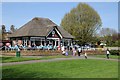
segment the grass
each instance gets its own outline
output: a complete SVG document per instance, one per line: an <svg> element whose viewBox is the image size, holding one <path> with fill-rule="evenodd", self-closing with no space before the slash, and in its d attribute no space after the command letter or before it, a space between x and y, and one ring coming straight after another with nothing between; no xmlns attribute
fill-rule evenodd
<svg viewBox="0 0 120 80"><path fill-rule="evenodd" d="M43 60L57 58L69 58L71 56L56 55L58 56L50 56L36 57L14 57L6 56L0 57L1 59L2 57L2 63L15 62L29 61L32 60Z"/></svg>
<svg viewBox="0 0 120 80"><path fill-rule="evenodd" d="M118 63L117 61L101 60L86 59L88 60L83 59L85 60L73 60L61 61L49 62L45 62L29 64L25 64L10 66L4 66L2 69L3 74L3 78L117 78L118 76Z"/></svg>
<svg viewBox="0 0 120 80"><path fill-rule="evenodd" d="M22 57L10 57L6 56L8 57L2 57L2 63L13 62L19 62L24 61L35 60L39 60L41 58L35 58L31 57L33 58L29 57L30 58Z"/></svg>
<svg viewBox="0 0 120 80"><path fill-rule="evenodd" d="M100 58L106 58L106 55L90 55L92 56ZM110 55L110 57L109 55L110 59L118 59L120 57L116 55Z"/></svg>

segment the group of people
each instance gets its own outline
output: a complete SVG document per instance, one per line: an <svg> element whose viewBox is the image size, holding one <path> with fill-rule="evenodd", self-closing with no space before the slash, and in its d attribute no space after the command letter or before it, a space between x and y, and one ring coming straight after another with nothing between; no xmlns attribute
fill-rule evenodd
<svg viewBox="0 0 120 80"><path fill-rule="evenodd" d="M73 48L69 50L71 51L73 56L77 56L75 55L81 56L81 53L83 53L86 60L87 58L87 54L85 50L81 50L83 49L79 47L77 50L77 48ZM62 55L68 56L68 52L69 54L68 50L69 52L68 48L65 48L64 45L61 49L62 51ZM106 58L109 59L110 52L108 48L107 47L106 54Z"/></svg>
<svg viewBox="0 0 120 80"><path fill-rule="evenodd" d="M83 53L85 57L86 60L87 58L87 54L85 50L83 52L82 48L79 47L78 50L76 47L72 48L70 50L70 53L71 51L73 56L78 56L76 55L81 56L81 53ZM66 49L63 45L61 49L62 51L62 55L68 56L68 51L69 51L67 47Z"/></svg>

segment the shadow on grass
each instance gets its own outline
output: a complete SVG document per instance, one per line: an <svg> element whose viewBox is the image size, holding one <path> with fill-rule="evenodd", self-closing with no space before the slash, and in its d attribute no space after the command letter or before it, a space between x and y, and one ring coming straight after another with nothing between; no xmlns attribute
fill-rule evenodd
<svg viewBox="0 0 120 80"><path fill-rule="evenodd" d="M56 72L56 73L44 71L40 71L38 72L37 70L37 72L33 70L32 71L28 71L19 69L21 67L16 68L18 69L14 68L9 69L11 68L5 69L3 69L2 74L2 78L5 79L16 78L14 79L21 78L25 78L27 80L29 79L27 78L50 78L54 77L55 79L55 74L57 77L57 74L59 74L60 77L60 75L63 76L63 74L58 73ZM66 75L66 77L67 77L67 76ZM22 80L23 80L23 79L22 79Z"/></svg>
<svg viewBox="0 0 120 80"><path fill-rule="evenodd" d="M2 57L2 60L6 60L13 59L15 57Z"/></svg>
<svg viewBox="0 0 120 80"><path fill-rule="evenodd" d="M119 80L116 78L68 78L67 76L63 78L51 78L56 76L53 75L57 74L55 75L59 74L60 77L60 75L63 76L63 74L58 73L53 73L47 72L43 71L45 72L42 71L38 73L39 72L35 73L37 72L34 72L34 69L32 72L23 70L16 69L12 68L13 69L3 69L2 80Z"/></svg>
<svg viewBox="0 0 120 80"><path fill-rule="evenodd" d="M2 62L4 62L10 60L11 60L15 57L3 57L1 58Z"/></svg>

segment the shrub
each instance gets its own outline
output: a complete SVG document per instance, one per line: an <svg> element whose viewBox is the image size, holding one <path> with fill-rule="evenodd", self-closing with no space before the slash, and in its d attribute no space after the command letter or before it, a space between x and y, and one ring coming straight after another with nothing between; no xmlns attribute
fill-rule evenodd
<svg viewBox="0 0 120 80"><path fill-rule="evenodd" d="M120 53L120 50L110 50L110 54L113 55L118 55L119 57Z"/></svg>

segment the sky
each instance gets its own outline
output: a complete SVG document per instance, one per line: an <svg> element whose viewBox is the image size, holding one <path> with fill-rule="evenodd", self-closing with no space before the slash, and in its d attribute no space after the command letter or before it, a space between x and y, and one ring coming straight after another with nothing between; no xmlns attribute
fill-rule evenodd
<svg viewBox="0 0 120 80"><path fill-rule="evenodd" d="M19 28L23 25L25 24L33 18L35 17L39 17L48 18L50 19L58 25L60 25L61 21L66 13L68 13L71 9L76 7L79 3L80 2L3 2L2 5L2 25L3 23L6 27L8 31L9 30L11 25L15 25L15 28ZM102 22L102 27L105 28L107 27L112 28L116 30L118 30L118 3L116 2L84 2L86 3L92 7L97 11L101 18Z"/></svg>
<svg viewBox="0 0 120 80"><path fill-rule="evenodd" d="M67 1L72 2L119 2L119 0L2 0L2 2L69 2Z"/></svg>

